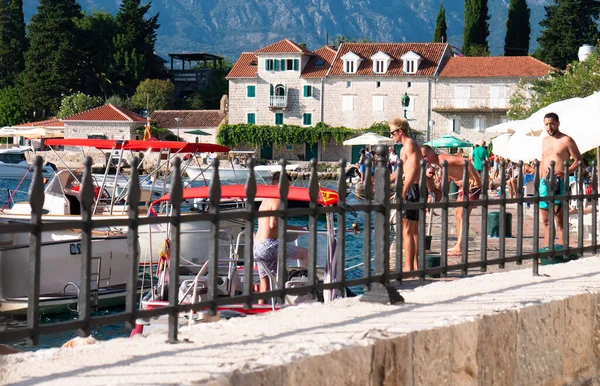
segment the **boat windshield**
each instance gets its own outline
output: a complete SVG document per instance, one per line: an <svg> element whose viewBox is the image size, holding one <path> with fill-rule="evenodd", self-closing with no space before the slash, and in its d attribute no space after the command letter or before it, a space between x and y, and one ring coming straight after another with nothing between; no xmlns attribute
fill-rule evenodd
<svg viewBox="0 0 600 386"><path fill-rule="evenodd" d="M27 160L26 159L24 152L12 152L8 153L0 153L0 162L10 164L17 164Z"/></svg>

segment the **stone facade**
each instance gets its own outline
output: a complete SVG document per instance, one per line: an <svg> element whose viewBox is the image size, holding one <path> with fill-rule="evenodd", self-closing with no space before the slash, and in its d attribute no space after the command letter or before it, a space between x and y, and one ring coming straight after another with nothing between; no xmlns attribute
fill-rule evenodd
<svg viewBox="0 0 600 386"><path fill-rule="evenodd" d="M136 129L144 125L137 122L129 122L125 123L121 122L73 122L65 121L64 128L64 132L65 138L88 138L91 136L105 136L106 139L121 139L125 140L136 139L142 139L143 134L137 133Z"/></svg>

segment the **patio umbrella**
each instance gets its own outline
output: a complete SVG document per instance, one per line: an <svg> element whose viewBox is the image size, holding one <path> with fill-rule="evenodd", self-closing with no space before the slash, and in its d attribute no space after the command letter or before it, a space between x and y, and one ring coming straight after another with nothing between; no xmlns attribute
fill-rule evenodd
<svg viewBox="0 0 600 386"><path fill-rule="evenodd" d="M380 135L376 133L368 132L357 137L349 139L343 142L344 145L367 145L394 144L394 142L391 138Z"/></svg>
<svg viewBox="0 0 600 386"><path fill-rule="evenodd" d="M433 148L438 148L467 147L473 147L472 143L468 141L460 139L451 135L444 135L442 137L425 143L425 145L429 145Z"/></svg>
<svg viewBox="0 0 600 386"><path fill-rule="evenodd" d="M211 134L201 130L197 129L193 130L187 131L184 132L187 134L198 135L203 136L207 136L211 135Z"/></svg>

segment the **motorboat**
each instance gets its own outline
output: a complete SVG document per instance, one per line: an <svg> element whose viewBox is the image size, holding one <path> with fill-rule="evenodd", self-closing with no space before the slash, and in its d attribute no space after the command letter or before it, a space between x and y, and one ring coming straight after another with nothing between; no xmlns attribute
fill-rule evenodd
<svg viewBox="0 0 600 386"><path fill-rule="evenodd" d="M242 281L247 267L243 266L244 260L240 258L241 254L236 252L227 258L218 258L218 296L231 297L242 294ZM195 275L180 275L179 300L181 304L197 303L209 300L207 293L209 282L207 275L209 264L207 260ZM255 314L277 310L287 306L297 304L313 298L309 295L286 296L286 304L277 304L273 298L270 305L253 305L250 309L243 304L229 304L217 307L217 311L222 312L244 314ZM326 252L324 268L318 269L317 276L325 282L331 282L335 280L335 233L333 217L333 213L327 213L327 230L318 232L327 235L327 248L319 249ZM160 265L157 274L159 278L158 285L144 297L140 308L151 309L165 307L169 305L164 288L169 274L167 269L159 269L167 265ZM302 187L288 187L287 203L292 207L307 206L310 201L309 189ZM288 273L285 285L287 289L308 284L307 271L304 267L294 268L288 267ZM257 185L255 196L257 204L266 199L280 199L280 191L278 185ZM222 185L220 195L224 199L246 200L246 185ZM319 205L328 206L335 205L340 197L336 191L320 187L317 201ZM183 200L209 199L209 187L193 187L183 189ZM288 242L292 242L297 238L299 233L309 231L294 231L288 230L283 238ZM253 290L258 291L257 263L262 263L256 261L254 266L249 268L253 273ZM135 333L139 333L150 324L153 320L137 321ZM325 301L331 300L335 297L334 290L327 290L323 297ZM154 205L170 201L170 195L166 195L153 202ZM277 288L276 279L266 269L272 288ZM196 320L194 316L190 315L189 321Z"/></svg>
<svg viewBox="0 0 600 386"><path fill-rule="evenodd" d="M19 147L0 149L0 178L5 179L17 179L30 178L33 174L33 168L32 164L28 163L25 154L33 150L28 145L23 147ZM52 163L46 163L42 169L42 174L44 178L50 178L55 174L56 168Z"/></svg>

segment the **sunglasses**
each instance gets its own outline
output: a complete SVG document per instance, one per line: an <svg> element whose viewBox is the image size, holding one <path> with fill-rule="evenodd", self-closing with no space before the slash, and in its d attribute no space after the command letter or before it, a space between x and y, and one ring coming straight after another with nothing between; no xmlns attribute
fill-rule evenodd
<svg viewBox="0 0 600 386"><path fill-rule="evenodd" d="M396 133L400 131L400 129L397 129L393 131L391 133L390 131L390 136L394 136Z"/></svg>

